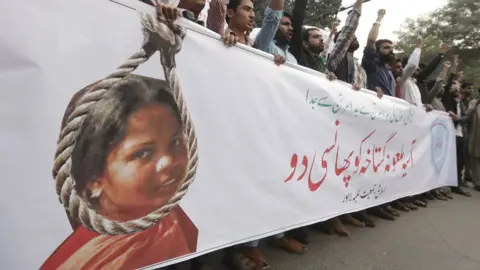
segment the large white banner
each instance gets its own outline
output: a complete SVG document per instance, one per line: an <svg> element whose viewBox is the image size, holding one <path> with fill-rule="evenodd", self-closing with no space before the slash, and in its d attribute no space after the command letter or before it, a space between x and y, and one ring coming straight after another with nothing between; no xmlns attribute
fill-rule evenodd
<svg viewBox="0 0 480 270"><path fill-rule="evenodd" d="M1 269L127 269L160 267L232 245L260 238L439 187L456 184L455 145L453 127L446 113L427 112L386 96L381 100L369 91L356 92L342 82L330 82L321 74L302 68L288 65L276 66L269 55L243 47L226 48L214 34L191 22L179 21L188 30L180 51L174 55L182 41L178 35L176 40L168 28L143 17L144 27L154 27L162 33L158 36L150 36L164 53L163 64L169 68L162 69L159 51L142 64L155 48L149 45L142 48L144 38L139 11L153 11L147 6L134 1L123 0L121 4L105 0L61 1L8 0L0 2L0 23L3 27L0 40L1 164ZM127 75L139 64L133 75Z"/></svg>

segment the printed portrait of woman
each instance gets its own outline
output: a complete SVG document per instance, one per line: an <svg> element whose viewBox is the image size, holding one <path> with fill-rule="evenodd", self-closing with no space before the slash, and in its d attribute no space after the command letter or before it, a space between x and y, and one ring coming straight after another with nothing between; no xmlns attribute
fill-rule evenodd
<svg viewBox="0 0 480 270"><path fill-rule="evenodd" d="M96 212L109 220L126 221L141 218L165 205L174 195L179 185L186 179L188 159L188 152L184 130L179 111L165 81L136 75L129 75L110 89L101 100L97 101L86 117L71 155L71 174L75 181L75 192ZM177 205L171 212L154 225L142 231L123 235L104 235L88 230L78 221L70 219L74 231L57 249L43 265L41 269L135 269L191 253L196 251L198 230L181 208ZM77 93L72 99L65 114L62 127L66 125L66 120L78 100L88 92L92 86L88 86Z"/></svg>

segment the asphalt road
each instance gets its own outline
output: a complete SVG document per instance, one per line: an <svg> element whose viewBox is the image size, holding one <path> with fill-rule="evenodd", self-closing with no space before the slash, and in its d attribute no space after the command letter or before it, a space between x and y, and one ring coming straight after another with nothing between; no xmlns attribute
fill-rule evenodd
<svg viewBox="0 0 480 270"><path fill-rule="evenodd" d="M395 221L377 220L377 228L358 228L348 227L352 235L346 238L337 236L331 236L313 231L309 231L310 239L309 250L307 254L299 255L292 255L268 246L262 246L262 250L271 266L271 270L315 270L319 269L338 270L480 270L480 193L469 189L473 196L469 199L455 194L455 199L447 201L431 201L428 208L405 213ZM219 263L220 254L209 255L214 270L220 270L227 269ZM185 266L179 268L185 269Z"/></svg>

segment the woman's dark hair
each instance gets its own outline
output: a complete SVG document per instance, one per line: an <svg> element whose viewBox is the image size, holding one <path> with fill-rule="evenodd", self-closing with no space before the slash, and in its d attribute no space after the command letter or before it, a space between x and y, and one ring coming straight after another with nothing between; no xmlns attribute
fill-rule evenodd
<svg viewBox="0 0 480 270"><path fill-rule="evenodd" d="M75 180L75 189L84 199L88 201L90 193L86 188L89 182L93 181L99 176L103 174L106 164L108 153L124 138L129 117L136 111L145 106L157 104L165 104L181 124L181 119L179 111L174 99L167 89L169 88L168 83L164 81L156 79L135 75L129 75L111 88L90 110L84 121L77 137L76 144L71 155L71 174ZM74 109L74 106L82 96L88 92L94 84L79 91L72 99L67 109L62 122L62 128L66 124L68 116Z"/></svg>

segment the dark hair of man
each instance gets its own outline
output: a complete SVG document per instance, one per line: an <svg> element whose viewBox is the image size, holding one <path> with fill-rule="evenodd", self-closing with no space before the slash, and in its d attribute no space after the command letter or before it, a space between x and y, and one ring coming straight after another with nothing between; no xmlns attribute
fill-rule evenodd
<svg viewBox="0 0 480 270"><path fill-rule="evenodd" d="M83 198L88 200L89 196L89 191L86 187L104 172L109 152L124 138L126 131L129 117L139 109L146 106L153 105L164 105L177 119L181 124L181 117L174 99L168 90L168 83L162 80L155 79L136 75L130 75L115 85L106 93L104 97L97 102L86 117L77 137L76 144L71 155L72 162L71 167L71 173L75 181L75 189ZM69 115L74 108L76 102L91 89L91 85L81 90L75 95L67 108L64 119Z"/></svg>
<svg viewBox="0 0 480 270"><path fill-rule="evenodd" d="M382 44L385 43L393 44L394 43L390 40L386 39L379 39L381 40L377 40L375 43L375 47L376 45L377 50L379 50Z"/></svg>
<svg viewBox="0 0 480 270"><path fill-rule="evenodd" d="M423 63L420 63L418 67L422 69L423 69L427 66Z"/></svg>
<svg viewBox="0 0 480 270"><path fill-rule="evenodd" d="M237 9L241 4L243 0L230 0L227 5L227 10L230 9L236 11ZM229 22L229 18L230 17L226 16L226 21L228 25ZM253 3L253 0L252 1Z"/></svg>
<svg viewBox="0 0 480 270"><path fill-rule="evenodd" d="M230 0L227 5L227 9L231 9L235 11L238 7L239 6L241 5L242 0Z"/></svg>
<svg viewBox="0 0 480 270"><path fill-rule="evenodd" d="M287 42L287 41L284 35L280 29L281 28L277 28L277 30L275 34L274 39L277 43L283 43ZM289 18L291 22L292 18L292 15L288 12L284 11L283 13L283 17Z"/></svg>
<svg viewBox="0 0 480 270"><path fill-rule="evenodd" d="M310 32L316 30L320 30L317 28L310 28L308 29L304 29L302 33L303 33L303 41L308 43L310 35Z"/></svg>

